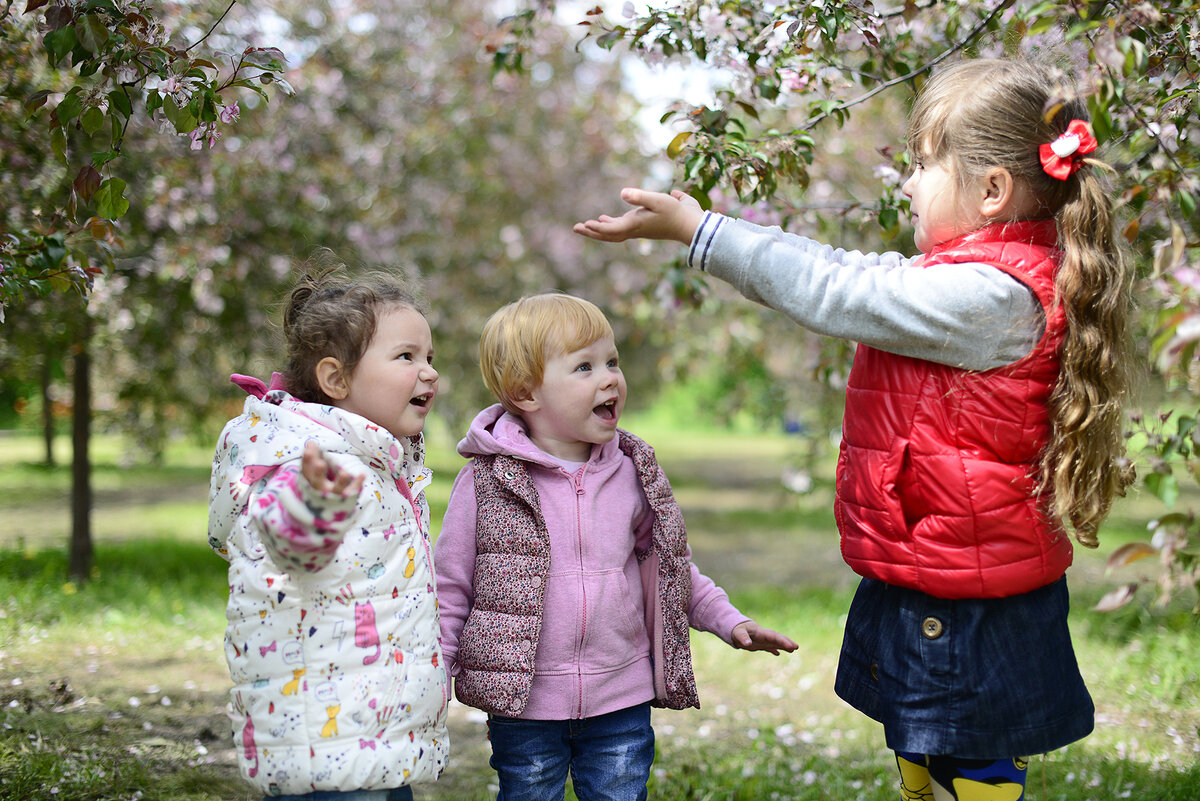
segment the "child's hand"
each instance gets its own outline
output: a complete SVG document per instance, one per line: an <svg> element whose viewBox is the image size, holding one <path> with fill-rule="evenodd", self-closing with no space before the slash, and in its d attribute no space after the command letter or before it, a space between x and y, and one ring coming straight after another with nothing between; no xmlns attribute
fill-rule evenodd
<svg viewBox="0 0 1200 801"><path fill-rule="evenodd" d="M301 472L315 491L322 493L332 493L344 497L357 496L363 486L365 477L361 475L355 476L343 470L326 459L316 442L310 441L306 443L301 465Z"/></svg>
<svg viewBox="0 0 1200 801"><path fill-rule="evenodd" d="M735 648L753 651L768 651L778 656L780 651L795 652L799 646L787 636L761 626L752 620L739 623L733 630L731 639Z"/></svg>
<svg viewBox="0 0 1200 801"><path fill-rule="evenodd" d="M619 217L603 215L596 219L576 224L572 229L577 233L600 241L619 242L634 238L644 238L677 241L686 245L690 244L703 217L703 210L695 199L679 190L666 194L626 187L621 194L621 199L636 207Z"/></svg>

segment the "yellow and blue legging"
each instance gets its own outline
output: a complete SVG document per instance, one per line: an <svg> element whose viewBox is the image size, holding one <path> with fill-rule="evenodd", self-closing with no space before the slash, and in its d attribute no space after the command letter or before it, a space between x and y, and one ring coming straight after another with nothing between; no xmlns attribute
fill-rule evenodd
<svg viewBox="0 0 1200 801"><path fill-rule="evenodd" d="M1024 758L1012 758L997 760L975 760L946 756L934 756L896 751L896 757L901 779L901 801L1022 801L1024 793L1028 760Z"/></svg>

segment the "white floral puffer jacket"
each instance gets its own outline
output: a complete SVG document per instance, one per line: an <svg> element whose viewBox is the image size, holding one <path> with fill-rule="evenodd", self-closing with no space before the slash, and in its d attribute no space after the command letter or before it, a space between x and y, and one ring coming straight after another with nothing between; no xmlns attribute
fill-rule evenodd
<svg viewBox="0 0 1200 801"><path fill-rule="evenodd" d="M268 389L256 379L233 377L249 394L242 414L225 425L214 458L210 498L209 543L230 565L225 649L232 681L230 714L242 775L266 795L390 788L438 778L448 759L446 716L449 686L441 656L438 616L424 488L430 481L421 435L400 440L361 417L332 407L299 402L274 384ZM316 493L298 471L305 442L314 440L333 463L367 480L359 497L346 500Z"/></svg>

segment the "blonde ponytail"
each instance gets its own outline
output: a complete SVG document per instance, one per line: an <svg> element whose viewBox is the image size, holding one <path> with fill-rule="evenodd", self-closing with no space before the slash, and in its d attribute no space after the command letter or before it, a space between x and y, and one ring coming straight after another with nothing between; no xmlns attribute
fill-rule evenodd
<svg viewBox="0 0 1200 801"><path fill-rule="evenodd" d="M1129 384L1129 349L1128 336L1130 272L1114 236L1109 195L1089 166L1068 179L1077 185L1076 195L1065 203L1058 214L1060 246L1064 255L1056 279L1057 295L1066 315L1067 327L1061 354L1060 376L1050 402L1053 434L1046 453L1043 484L1053 490L1055 514L1072 525L1077 540L1086 547L1098 546L1097 529L1132 478L1123 465L1124 444L1122 411Z"/></svg>

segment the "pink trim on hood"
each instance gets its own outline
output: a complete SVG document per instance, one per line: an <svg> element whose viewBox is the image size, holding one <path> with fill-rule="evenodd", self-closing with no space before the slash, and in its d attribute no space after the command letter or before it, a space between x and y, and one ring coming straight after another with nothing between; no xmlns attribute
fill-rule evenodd
<svg viewBox="0 0 1200 801"><path fill-rule="evenodd" d="M271 382L269 386L256 377L234 374L230 375L230 381L249 394L261 400L268 392L276 390L287 390L283 373L273 372Z"/></svg>

